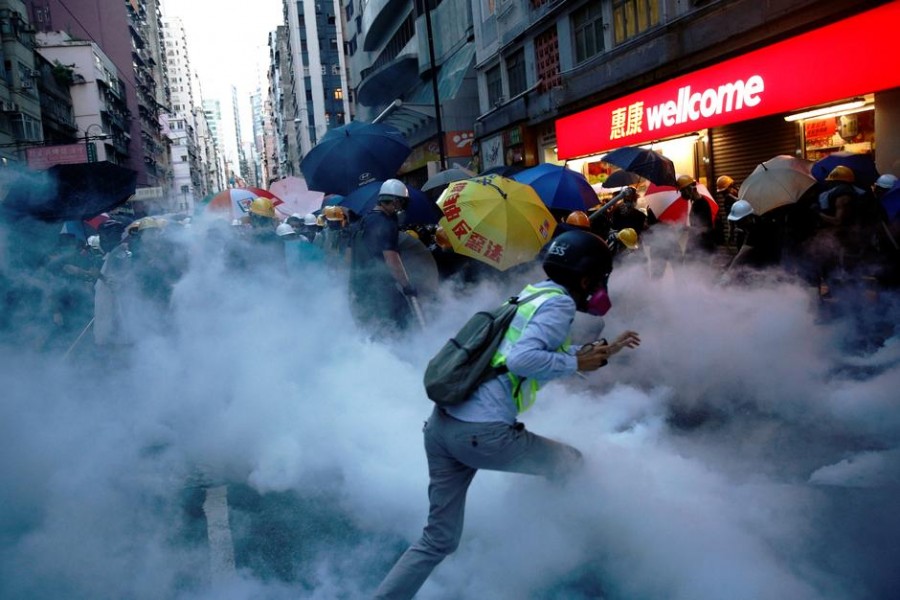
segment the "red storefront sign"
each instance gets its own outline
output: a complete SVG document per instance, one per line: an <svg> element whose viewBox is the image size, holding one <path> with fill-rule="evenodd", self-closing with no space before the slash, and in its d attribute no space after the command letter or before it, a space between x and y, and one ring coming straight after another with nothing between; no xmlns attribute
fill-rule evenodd
<svg viewBox="0 0 900 600"><path fill-rule="evenodd" d="M900 21L900 0L804 34L561 119L556 122L558 157L565 159L597 153L614 148L644 143L676 135L821 104L862 94L900 87L900 69L896 68L897 49L894 30Z"/></svg>
<svg viewBox="0 0 900 600"><path fill-rule="evenodd" d="M34 147L26 149L26 158L29 168L36 170L42 170L58 164L65 164L84 163L88 162L87 149L84 143L50 146Z"/></svg>

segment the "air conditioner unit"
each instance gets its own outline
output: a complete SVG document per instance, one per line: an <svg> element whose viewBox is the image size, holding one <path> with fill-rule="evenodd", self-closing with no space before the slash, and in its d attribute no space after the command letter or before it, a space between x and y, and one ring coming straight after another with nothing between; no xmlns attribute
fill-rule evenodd
<svg viewBox="0 0 900 600"><path fill-rule="evenodd" d="M27 80L22 80L20 86L23 89L31 89L33 86L33 82L30 80L25 79Z"/></svg>
<svg viewBox="0 0 900 600"><path fill-rule="evenodd" d="M20 108L18 104L11 102L3 102L0 105L0 109L2 109L2 112L19 112Z"/></svg>

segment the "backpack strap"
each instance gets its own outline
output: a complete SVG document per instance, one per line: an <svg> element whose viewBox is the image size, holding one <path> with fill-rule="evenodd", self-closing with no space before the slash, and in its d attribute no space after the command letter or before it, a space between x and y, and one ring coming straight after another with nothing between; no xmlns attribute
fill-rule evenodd
<svg viewBox="0 0 900 600"><path fill-rule="evenodd" d="M542 295L552 292L557 290L544 289L534 293L521 299L517 296L510 297L507 303L518 306L524 304L526 304L531 301ZM496 375L502 375L508 373L508 368L505 363L497 367L493 367L493 373Z"/></svg>

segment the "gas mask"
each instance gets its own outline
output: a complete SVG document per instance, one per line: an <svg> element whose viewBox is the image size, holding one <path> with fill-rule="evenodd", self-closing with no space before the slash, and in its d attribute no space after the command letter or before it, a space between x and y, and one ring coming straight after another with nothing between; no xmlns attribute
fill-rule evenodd
<svg viewBox="0 0 900 600"><path fill-rule="evenodd" d="M589 314L596 316L604 316L610 309L612 305L606 287L599 289L589 296L587 301L586 312Z"/></svg>

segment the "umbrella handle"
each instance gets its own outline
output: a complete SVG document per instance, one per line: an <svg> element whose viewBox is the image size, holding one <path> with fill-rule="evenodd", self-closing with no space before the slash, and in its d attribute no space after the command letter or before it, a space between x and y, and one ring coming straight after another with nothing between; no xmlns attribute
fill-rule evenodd
<svg viewBox="0 0 900 600"><path fill-rule="evenodd" d="M416 319L422 329L425 330L425 321L423 313L416 297L403 294L409 304L412 311L416 317ZM411 281L401 259L399 265L407 282ZM397 286L401 290L401 294L403 293L402 288L398 282Z"/></svg>

